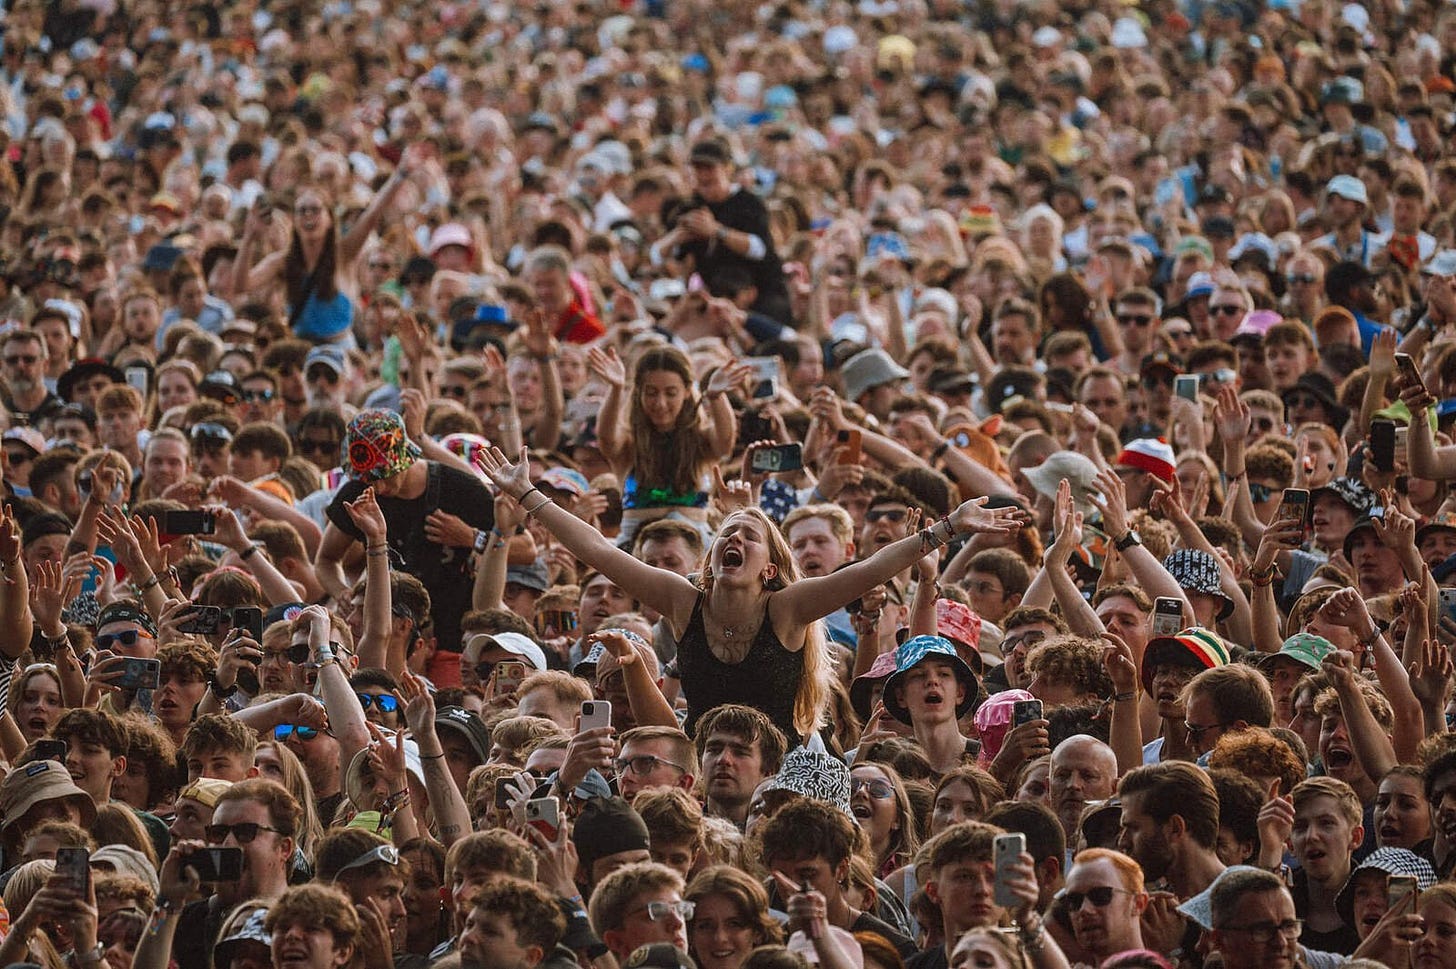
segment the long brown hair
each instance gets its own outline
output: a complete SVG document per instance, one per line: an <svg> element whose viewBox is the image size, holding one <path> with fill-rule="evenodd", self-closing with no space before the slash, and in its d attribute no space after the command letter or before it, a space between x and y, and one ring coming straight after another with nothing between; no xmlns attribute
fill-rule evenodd
<svg viewBox="0 0 1456 969"><path fill-rule="evenodd" d="M312 291L321 303L332 301L338 294L337 270L338 230L331 198L328 192L320 186L311 183L300 186L294 194L294 200L309 192L317 195L330 221L318 262L313 271ZM296 310L309 296L304 287L310 274L306 265L301 236L295 222L283 268L288 305Z"/></svg>
<svg viewBox="0 0 1456 969"><path fill-rule="evenodd" d="M633 373L629 423L632 436L633 468L640 484L645 488L670 487L676 494L694 494L700 489L702 475L713 458L701 425L699 406L691 362L685 353L674 347L663 346L650 348L638 358ZM684 385L686 395L674 426L666 432L656 430L643 409L641 400L644 377L649 373L661 371L679 375Z"/></svg>

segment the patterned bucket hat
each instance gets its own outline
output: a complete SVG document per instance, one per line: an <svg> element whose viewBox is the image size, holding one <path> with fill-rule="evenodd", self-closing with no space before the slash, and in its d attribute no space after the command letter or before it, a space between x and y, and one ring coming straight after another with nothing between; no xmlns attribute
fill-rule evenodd
<svg viewBox="0 0 1456 969"><path fill-rule="evenodd" d="M959 655L954 644L941 636L917 636L901 644L895 652L896 672L886 681L882 699L889 714L903 724L911 723L909 712L895 694L896 687L902 683L904 675L928 658L941 659L951 664L958 680L964 688L965 696L956 708L956 719L963 717L976 706L979 690L978 682L972 669Z"/></svg>
<svg viewBox="0 0 1456 969"><path fill-rule="evenodd" d="M814 733L806 745L796 748L785 755L778 773L765 787L764 791L782 790L831 805L851 816L850 795L851 782L849 768L843 760L828 753L818 735Z"/></svg>
<svg viewBox="0 0 1456 969"><path fill-rule="evenodd" d="M1415 877L1418 893L1430 888L1437 880L1433 867L1429 861L1407 849L1388 846L1378 849L1352 870L1336 898L1336 908L1342 919L1348 925L1354 925L1353 908L1357 880L1363 871L1380 871L1390 875L1407 875Z"/></svg>
<svg viewBox="0 0 1456 969"><path fill-rule="evenodd" d="M409 440L401 416L395 412L383 410L365 410L356 415L348 425L343 443L342 466L353 479L368 483L388 478L409 468L422 454L420 448Z"/></svg>
<svg viewBox="0 0 1456 969"><path fill-rule="evenodd" d="M1161 663L1175 662L1201 669L1207 669L1225 665L1230 661L1228 645L1215 633L1203 627L1190 627L1171 637L1157 637L1148 642L1144 652L1141 675L1144 690L1151 694L1154 668Z"/></svg>
<svg viewBox="0 0 1456 969"><path fill-rule="evenodd" d="M1164 559L1162 564L1181 588L1188 592L1206 594L1221 599L1222 603L1218 617L1220 621L1228 618L1234 607L1233 601L1225 594L1221 586L1219 566L1213 555L1201 549L1176 549Z"/></svg>

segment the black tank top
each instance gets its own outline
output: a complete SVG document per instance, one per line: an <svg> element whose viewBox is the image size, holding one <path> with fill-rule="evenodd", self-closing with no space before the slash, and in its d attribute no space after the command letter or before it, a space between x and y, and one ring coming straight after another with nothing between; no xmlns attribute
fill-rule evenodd
<svg viewBox="0 0 1456 969"><path fill-rule="evenodd" d="M692 736L699 716L722 704L740 704L762 711L783 731L792 748L802 740L794 726L794 705L803 672L803 653L787 650L778 639L771 622L766 617L744 659L736 664L725 663L713 654L708 642L703 617L704 595L700 592L688 625L678 644L677 662L683 693L689 705L685 731Z"/></svg>

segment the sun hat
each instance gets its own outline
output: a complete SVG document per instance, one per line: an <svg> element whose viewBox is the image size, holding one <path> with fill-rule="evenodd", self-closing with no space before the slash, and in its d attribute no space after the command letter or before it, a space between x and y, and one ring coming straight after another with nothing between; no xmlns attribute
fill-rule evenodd
<svg viewBox="0 0 1456 969"><path fill-rule="evenodd" d="M0 782L0 831L7 831L39 803L55 800L67 800L79 808L83 819L82 826L89 827L95 820L95 806L92 798L74 783L68 771L57 762L48 760L30 762L15 769Z"/></svg>
<svg viewBox="0 0 1456 969"><path fill-rule="evenodd" d="M154 892L160 889L157 870L144 854L136 848L123 844L108 844L99 848L90 855L91 865L108 865L117 873L130 875L149 885Z"/></svg>
<svg viewBox="0 0 1456 969"><path fill-rule="evenodd" d="M227 936L219 939L213 947L214 961L216 965L228 965L232 960L232 951L239 943L248 942L258 943L271 949L273 939L265 926L269 908L265 905L256 909L246 920Z"/></svg>
<svg viewBox="0 0 1456 969"><path fill-rule="evenodd" d="M1226 665L1230 660L1229 648L1222 638L1212 631L1201 627L1188 627L1174 636L1157 637L1149 641L1144 651L1141 672L1141 677L1144 690L1151 694L1155 667L1162 664L1173 662L1203 670Z"/></svg>
<svg viewBox="0 0 1456 969"><path fill-rule="evenodd" d="M1086 516L1092 512L1091 496L1097 494L1096 485L1097 467L1089 458L1079 452L1069 451L1059 451L1052 454L1040 465L1022 470L1023 474L1036 491L1044 497L1055 499L1059 485L1064 480L1069 482L1075 508Z"/></svg>
<svg viewBox="0 0 1456 969"><path fill-rule="evenodd" d="M1433 866L1428 860L1407 849L1389 846L1377 849L1351 871L1336 897L1336 910L1347 925L1354 925L1353 908L1358 877L1364 871L1379 871L1389 875L1407 875L1415 877L1418 893L1430 888L1437 880Z"/></svg>
<svg viewBox="0 0 1456 969"><path fill-rule="evenodd" d="M978 681L970 667L960 656L954 644L941 636L916 636L901 644L895 652L896 670L885 683L883 698L887 713L903 724L911 724L909 712L895 694L895 690L907 673L927 659L938 658L950 663L960 684L965 688L965 696L956 707L956 718L961 718L975 708L979 689Z"/></svg>
<svg viewBox="0 0 1456 969"><path fill-rule="evenodd" d="M891 651L879 654L874 661L869 670L854 678L850 687L850 703L862 721L868 720L872 712L870 701L875 685L886 680L897 671L896 653Z"/></svg>
<svg viewBox="0 0 1456 969"><path fill-rule="evenodd" d="M988 762L999 753L1006 735L1011 729L1015 703L1036 699L1031 693L1020 689L1009 689L992 695L979 705L973 718L981 744L981 761Z"/></svg>
<svg viewBox="0 0 1456 969"><path fill-rule="evenodd" d="M347 428L343 444L343 467L354 480L368 483L384 479L407 470L422 454L420 448L409 439L401 416L395 412L375 409L362 411L351 420Z"/></svg>
<svg viewBox="0 0 1456 969"><path fill-rule="evenodd" d="M1333 496L1342 502L1358 517L1366 516L1375 505L1376 495L1360 481L1349 477L1338 477L1333 479L1326 485L1312 490L1310 496L1311 507L1323 496Z"/></svg>
<svg viewBox="0 0 1456 969"><path fill-rule="evenodd" d="M1265 666L1280 658L1286 658L1296 662L1312 671L1319 671L1324 658L1337 648L1329 640L1311 633L1301 632L1287 638L1276 653L1260 654L1257 664Z"/></svg>
<svg viewBox="0 0 1456 969"><path fill-rule="evenodd" d="M870 348L856 354L845 361L841 368L846 398L853 404L864 394L884 384L904 380L910 373L893 360L882 348Z"/></svg>
<svg viewBox="0 0 1456 969"><path fill-rule="evenodd" d="M1212 554L1201 549L1185 549L1175 549L1161 563L1182 589L1188 592L1210 595L1222 599L1223 603L1218 616L1219 621L1226 619L1233 611L1234 603L1222 589L1220 571L1217 560Z"/></svg>
<svg viewBox="0 0 1456 969"><path fill-rule="evenodd" d="M808 743L786 754L776 775L764 785L764 791L786 791L833 806L851 816L850 793L851 784L850 771L844 760L827 753L820 736L816 733L811 735Z"/></svg>

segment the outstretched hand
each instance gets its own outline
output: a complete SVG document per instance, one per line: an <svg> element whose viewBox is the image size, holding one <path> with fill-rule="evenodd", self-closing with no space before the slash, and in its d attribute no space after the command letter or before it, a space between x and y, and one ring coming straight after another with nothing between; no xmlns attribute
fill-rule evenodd
<svg viewBox="0 0 1456 969"><path fill-rule="evenodd" d="M534 487L529 474L529 449L523 446L520 451L518 461L510 462L498 446L492 446L478 451L475 458L475 466L499 489L519 501Z"/></svg>
<svg viewBox="0 0 1456 969"><path fill-rule="evenodd" d="M964 502L948 516L952 526L959 535L978 533L989 534L1012 534L1031 521L1030 515L1018 507L1013 506L992 509L985 506L990 499L984 496Z"/></svg>

